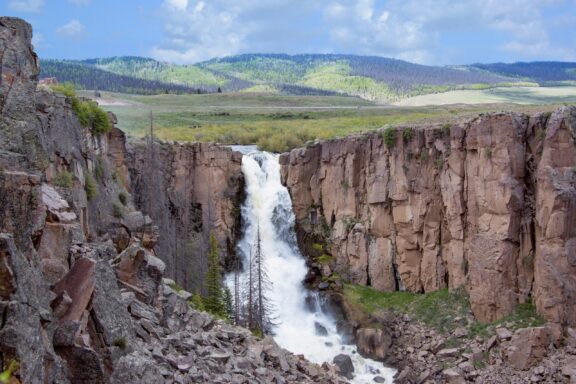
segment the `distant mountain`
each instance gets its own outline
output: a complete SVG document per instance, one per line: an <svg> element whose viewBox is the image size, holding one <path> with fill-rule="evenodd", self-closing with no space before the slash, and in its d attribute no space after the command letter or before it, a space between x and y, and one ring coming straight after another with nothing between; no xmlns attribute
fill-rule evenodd
<svg viewBox="0 0 576 384"><path fill-rule="evenodd" d="M571 81L576 80L576 63L543 62L539 63L492 64L476 64L468 66L439 67L415 64L400 60L380 57L332 54L307 54L297 55L275 54L244 54L214 59L192 65L179 65L161 62L148 58L127 56L76 61L46 60L42 62L41 77L56 77L61 81L71 81L84 88L133 93L190 92L216 92L220 90L226 92L249 91L304 95L322 95L345 94L381 102L392 101L415 95L442 92L455 89L478 89L501 86L523 85L527 82L540 83Z"/></svg>
<svg viewBox="0 0 576 384"><path fill-rule="evenodd" d="M475 64L471 66L480 69L506 76L525 79L542 83L553 82L576 81L576 63L570 62L518 62L514 63Z"/></svg>
<svg viewBox="0 0 576 384"><path fill-rule="evenodd" d="M175 93L194 93L198 91L195 88L180 84L159 82L161 81L148 80L126 75L120 75L91 66L85 65L80 62L59 60L41 60L41 67L40 78L55 77L61 82L70 82L81 88L86 89L125 93L146 94Z"/></svg>

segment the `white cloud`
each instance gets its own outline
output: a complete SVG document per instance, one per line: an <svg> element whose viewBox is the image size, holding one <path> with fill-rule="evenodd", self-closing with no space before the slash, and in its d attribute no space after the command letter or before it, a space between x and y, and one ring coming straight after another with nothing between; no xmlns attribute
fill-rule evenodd
<svg viewBox="0 0 576 384"><path fill-rule="evenodd" d="M188 0L166 0L165 3L166 6L173 9L183 11L184 9L185 11L188 6Z"/></svg>
<svg viewBox="0 0 576 384"><path fill-rule="evenodd" d="M85 28L83 24L77 19L73 19L68 23L58 28L57 32L60 36L73 39L77 39L81 37L85 32Z"/></svg>
<svg viewBox="0 0 576 384"><path fill-rule="evenodd" d="M450 55L478 57L482 54L464 42L444 45L446 38L457 40L461 35L475 37L477 41L489 41L494 44L491 50L514 54L514 57L567 57L571 51L556 45L562 44L551 37L553 25L543 9L567 0L318 0L294 4L294 0L163 0L165 39L151 49L151 54L157 59L187 63L239 53L254 52L296 53L309 52L332 52L366 54L400 58L421 63L449 63L453 61Z"/></svg>
<svg viewBox="0 0 576 384"><path fill-rule="evenodd" d="M71 3L77 6L84 6L88 5L93 1L91 0L67 0Z"/></svg>
<svg viewBox="0 0 576 384"><path fill-rule="evenodd" d="M41 33L34 33L32 38L32 42L34 49L37 49L43 47L44 45L45 38L44 37Z"/></svg>
<svg viewBox="0 0 576 384"><path fill-rule="evenodd" d="M304 15L311 6L304 4L296 6L289 0L245 0L241 1L231 0L164 0L163 6L166 38L151 50L151 55L160 60L187 63L249 51L258 52L291 50L286 44L294 44L300 33L295 25L296 15Z"/></svg>
<svg viewBox="0 0 576 384"><path fill-rule="evenodd" d="M505 50L534 56L547 52L559 52L550 41L542 12L543 7L552 5L561 0L463 0L459 1L445 0L391 0L379 6L372 0L341 0L327 5L324 10L324 18L331 30L331 41L342 48L366 54L372 54L395 57L423 63L437 62L443 59L439 57L441 36L453 33L491 31L501 33L509 40L500 48ZM532 48L527 50L521 50L522 46Z"/></svg>
<svg viewBox="0 0 576 384"><path fill-rule="evenodd" d="M42 8L44 4L44 0L9 0L8 4L9 8L15 11L22 12L38 12Z"/></svg>

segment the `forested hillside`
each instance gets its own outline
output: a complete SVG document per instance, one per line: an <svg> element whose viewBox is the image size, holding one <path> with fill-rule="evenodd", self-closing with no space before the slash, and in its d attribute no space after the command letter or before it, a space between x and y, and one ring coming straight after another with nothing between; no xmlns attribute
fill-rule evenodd
<svg viewBox="0 0 576 384"><path fill-rule="evenodd" d="M527 79L541 83L571 81L576 81L576 63L566 62L519 62L515 63L474 64L473 67L507 76Z"/></svg>
<svg viewBox="0 0 576 384"><path fill-rule="evenodd" d="M279 93L290 95L350 95L377 102L391 102L413 96L463 89L484 89L504 86L549 85L560 85L576 80L576 63L549 62L504 64L478 64L467 66L440 67L415 64L400 60L379 57L332 54L307 54L297 55L275 54L244 54L215 59L191 65L177 65L140 57L118 57L73 61L43 60L41 77L57 77L59 81L71 81L81 88L140 94L160 93L239 92Z"/></svg>
<svg viewBox="0 0 576 384"><path fill-rule="evenodd" d="M182 93L197 93L199 89L184 85L143 79L127 75L120 75L76 62L55 60L42 60L40 78L56 77L59 82L71 82L77 87L83 89L100 90L114 92L139 94Z"/></svg>

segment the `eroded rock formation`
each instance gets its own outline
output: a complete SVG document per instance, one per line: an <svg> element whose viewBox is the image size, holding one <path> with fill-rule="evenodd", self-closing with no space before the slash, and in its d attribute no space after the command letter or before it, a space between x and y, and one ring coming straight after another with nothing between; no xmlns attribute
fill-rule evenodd
<svg viewBox="0 0 576 384"><path fill-rule="evenodd" d="M429 292L447 287L451 289L465 287L469 294L474 315L482 321L492 321L510 313L516 305L533 298L539 312L551 321L566 325L576 326L574 309L576 302L576 143L576 107L563 107L553 113L530 116L504 113L483 115L471 121L453 125L396 129L386 145L385 131L318 143L281 156L283 180L290 190L297 219L300 244L306 250L323 243L328 256L314 265L326 277L339 275L354 283L389 291L405 289L414 292Z"/></svg>
<svg viewBox="0 0 576 384"><path fill-rule="evenodd" d="M241 154L224 147L209 143L177 144L155 143L135 141L129 145L127 154L129 174L132 184L131 190L137 206L152 218L162 234L155 249L167 265L167 275L171 276L184 287L193 291L200 291L202 285L210 232L214 232L220 244L221 256L228 264L235 256L235 246L240 227L239 223L244 184L241 169Z"/></svg>

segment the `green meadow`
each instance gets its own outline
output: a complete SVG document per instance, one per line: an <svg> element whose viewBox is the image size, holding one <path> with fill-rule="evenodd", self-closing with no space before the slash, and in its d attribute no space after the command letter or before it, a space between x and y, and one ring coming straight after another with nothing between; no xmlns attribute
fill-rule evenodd
<svg viewBox="0 0 576 384"><path fill-rule="evenodd" d="M212 141L224 144L256 144L262 149L274 152L283 152L306 144L317 139L328 139L347 136L352 133L372 131L387 126L395 126L451 122L494 110L516 110L520 111L543 110L552 110L556 105L524 106L513 104L491 104L411 106L378 105L357 97L335 96L289 96L266 93L251 93L141 96L109 93L104 93L98 100L103 108L117 114L118 126L132 136L141 137L149 133L151 117L155 135L165 141ZM92 92L82 92L86 96L92 96ZM479 91L461 91L466 92L483 92ZM500 102L508 101L501 98Z"/></svg>

